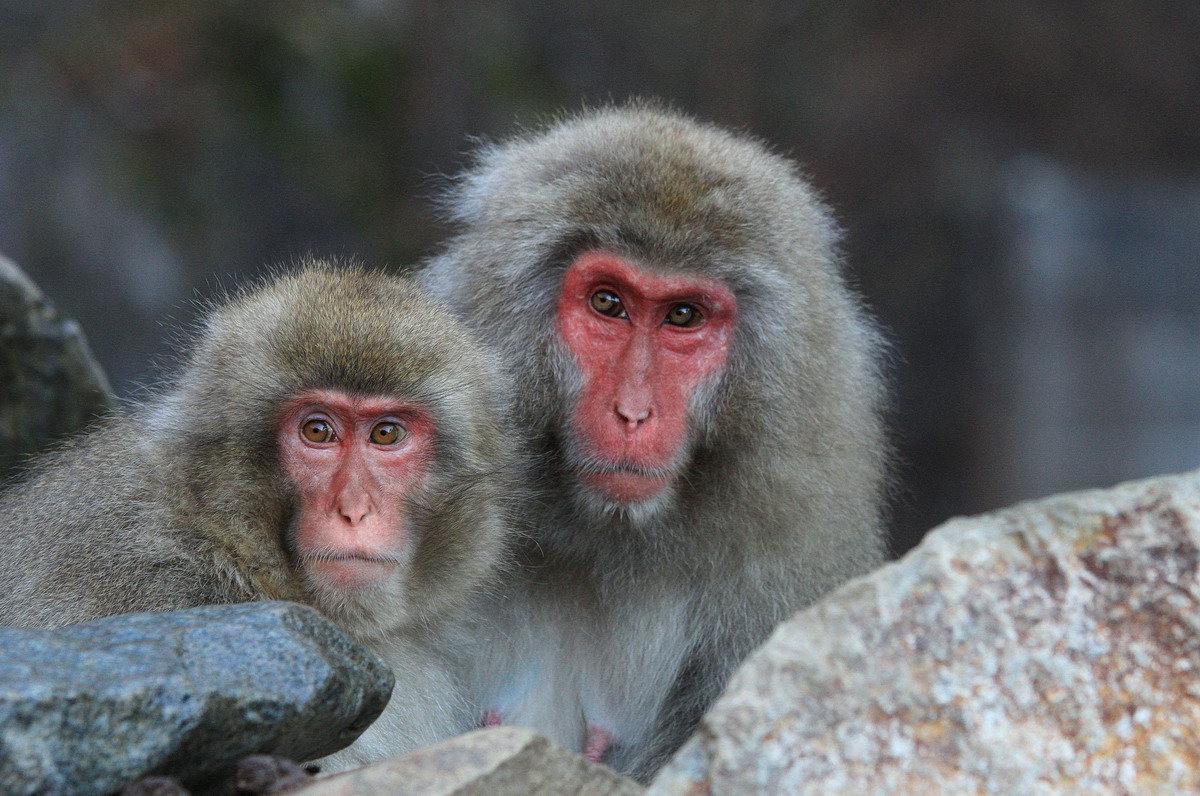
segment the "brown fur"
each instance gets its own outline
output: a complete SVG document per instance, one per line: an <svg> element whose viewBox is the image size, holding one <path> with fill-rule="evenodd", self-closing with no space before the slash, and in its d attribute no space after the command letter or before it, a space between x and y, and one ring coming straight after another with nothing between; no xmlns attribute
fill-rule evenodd
<svg viewBox="0 0 1200 796"><path fill-rule="evenodd" d="M382 653L397 670L397 694L389 710L393 738L376 738L378 752L396 753L460 729L460 704L444 673L455 618L491 570L504 544L507 446L496 421L505 390L487 359L456 321L403 280L360 268L314 263L235 296L211 312L178 378L147 405L114 415L75 443L39 462L32 477L0 498L0 625L54 627L122 612L170 610L205 604L282 598L310 603ZM279 407L300 391L323 388L417 400L430 408L437 426L432 477L410 509L417 545L412 571L381 594L360 601L311 589L294 563L288 531L294 502L279 463L274 428Z"/></svg>
<svg viewBox="0 0 1200 796"><path fill-rule="evenodd" d="M510 720L530 722L562 744L579 748L584 725L602 719L619 727L608 763L646 779L686 737L739 661L785 616L884 560L882 512L887 457L880 416L883 394L877 333L840 275L836 228L823 204L791 163L753 141L644 103L586 113L480 152L477 165L456 184L448 207L463 229L418 277L500 350L519 387L513 415L537 463L527 474L533 497L524 512L533 538L509 579L509 591L479 613L494 633L491 652L472 674L483 707L502 707ZM671 499L651 508L607 506L577 487L563 460L569 413L579 389L578 370L555 335L554 310L563 273L575 255L592 248L607 249L661 273L721 278L739 302L733 349L723 375L691 417L690 462Z"/></svg>

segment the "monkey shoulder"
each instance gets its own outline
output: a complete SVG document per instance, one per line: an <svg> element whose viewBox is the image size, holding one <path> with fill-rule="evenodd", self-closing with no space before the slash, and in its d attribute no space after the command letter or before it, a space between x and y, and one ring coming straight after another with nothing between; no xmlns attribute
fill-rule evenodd
<svg viewBox="0 0 1200 796"><path fill-rule="evenodd" d="M187 540L175 530L171 514L150 477L154 465L127 436L127 420L115 417L79 440L41 458L26 479L0 497L0 595L0 623L28 626L56 626L118 613L146 610L166 610L228 600L214 578L202 576L214 568L204 562L213 555L202 541Z"/></svg>

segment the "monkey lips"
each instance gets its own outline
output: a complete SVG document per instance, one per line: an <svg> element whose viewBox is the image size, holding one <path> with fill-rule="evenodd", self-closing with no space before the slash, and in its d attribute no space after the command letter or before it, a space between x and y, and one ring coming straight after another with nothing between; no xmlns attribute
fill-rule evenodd
<svg viewBox="0 0 1200 796"><path fill-rule="evenodd" d="M673 472L665 470L647 470L630 465L601 468L592 465L579 468L577 472L581 483L600 492L613 502L624 503L635 503L649 500L657 496L673 479Z"/></svg>
<svg viewBox="0 0 1200 796"><path fill-rule="evenodd" d="M364 552L356 554L304 553L303 558L305 569L320 583L336 590L352 591L380 582L393 574L401 562L400 557L393 555L374 555Z"/></svg>

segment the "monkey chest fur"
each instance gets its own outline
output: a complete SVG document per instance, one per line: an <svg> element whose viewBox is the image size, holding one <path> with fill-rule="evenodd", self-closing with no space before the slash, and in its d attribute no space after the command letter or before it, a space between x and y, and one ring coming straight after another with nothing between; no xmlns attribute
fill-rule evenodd
<svg viewBox="0 0 1200 796"><path fill-rule="evenodd" d="M590 731L599 730L612 735L612 746L603 761L621 770L654 735L662 706L682 667L690 646L687 602L683 593L623 595L605 600L588 599L568 586L535 583L491 603L480 617L488 634L488 648L481 648L472 677L473 696L485 711L497 711L502 723L532 727L566 749L581 752Z"/></svg>

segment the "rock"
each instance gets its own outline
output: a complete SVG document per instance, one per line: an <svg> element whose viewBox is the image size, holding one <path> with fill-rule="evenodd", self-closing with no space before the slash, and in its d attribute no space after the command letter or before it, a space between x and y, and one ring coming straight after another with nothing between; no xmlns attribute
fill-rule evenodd
<svg viewBox="0 0 1200 796"><path fill-rule="evenodd" d="M650 794L748 793L1182 793L1200 788L1200 472L1042 500L941 526L904 559L847 585L784 624L738 671L697 732L651 785Z"/></svg>
<svg viewBox="0 0 1200 796"><path fill-rule="evenodd" d="M0 255L0 485L10 479L22 462L51 443L75 433L105 410L111 404L107 380L92 356L77 324L61 316L13 262Z"/></svg>
<svg viewBox="0 0 1200 796"><path fill-rule="evenodd" d="M309 607L283 601L206 607L168 613L123 615L49 631L2 628L0 636L0 792L7 794L58 793L110 793L148 773L173 776L191 788L204 787L215 777L227 776L241 757L259 752L305 760L329 754L350 744L382 710L391 694L393 676L380 659Z"/></svg>
<svg viewBox="0 0 1200 796"><path fill-rule="evenodd" d="M528 729L507 726L478 730L402 757L322 779L295 792L299 796L370 796L381 793L397 796L531 796L558 794L586 794L590 796L632 796L645 792L640 785L608 769L552 745L543 737Z"/></svg>

